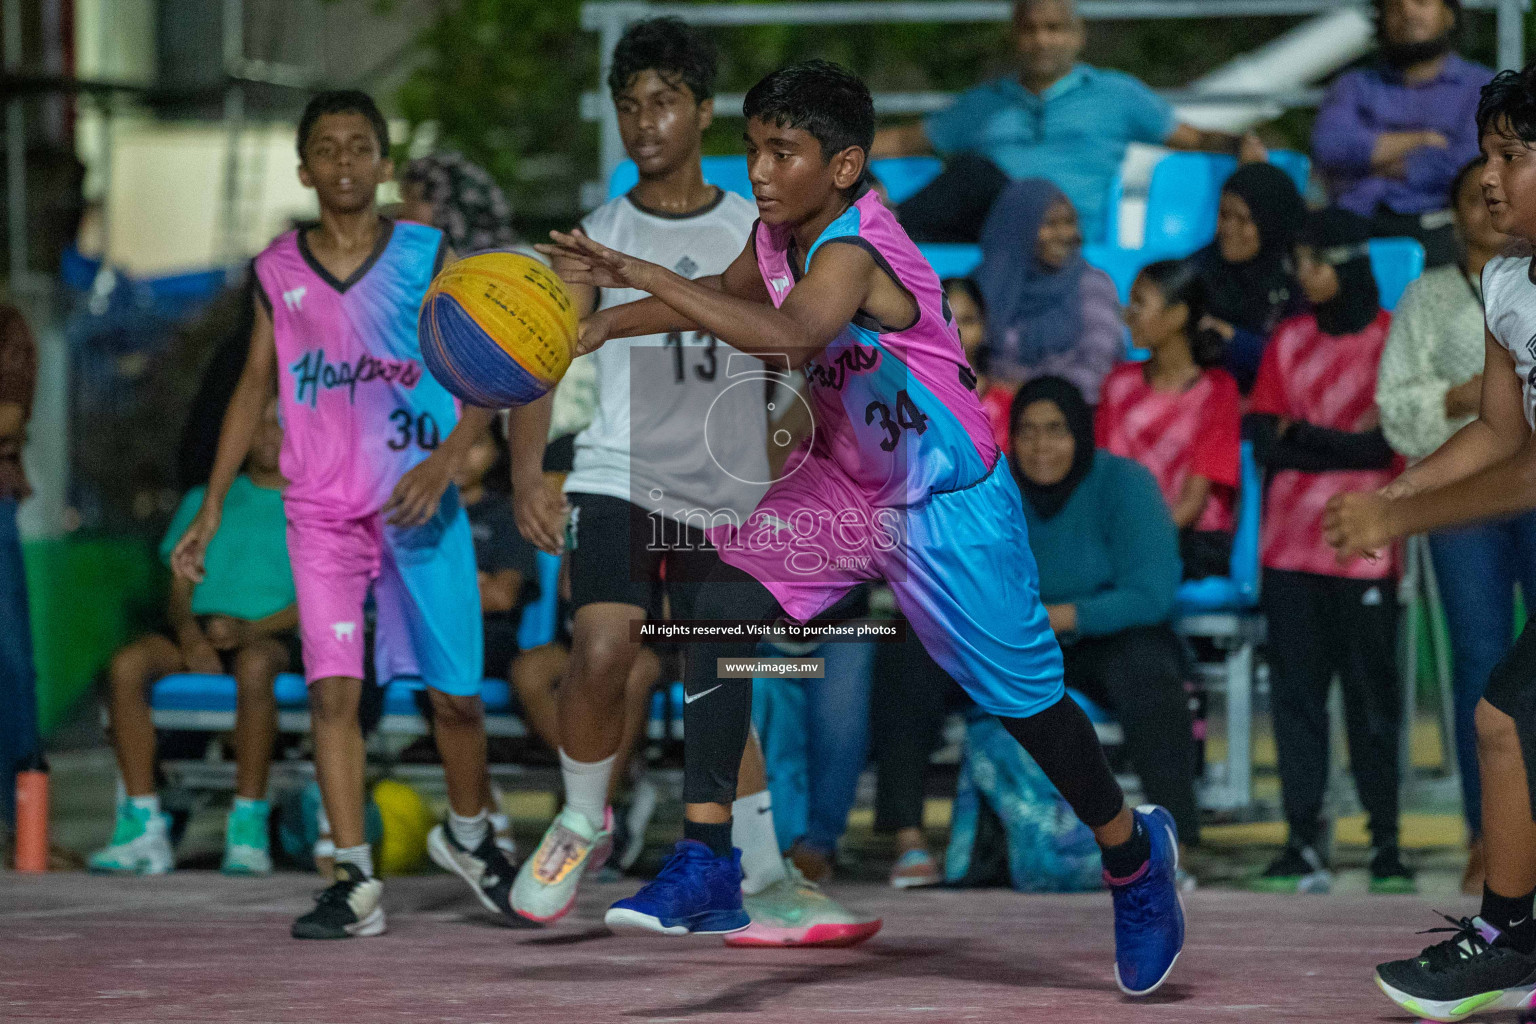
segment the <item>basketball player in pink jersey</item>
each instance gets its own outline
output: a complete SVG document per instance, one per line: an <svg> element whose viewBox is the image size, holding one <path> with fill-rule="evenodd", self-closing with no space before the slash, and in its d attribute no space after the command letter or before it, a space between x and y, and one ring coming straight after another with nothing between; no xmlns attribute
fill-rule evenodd
<svg viewBox="0 0 1536 1024"><path fill-rule="evenodd" d="M566 554L573 611L572 659L558 693L563 807L517 875L511 903L522 918L548 923L563 917L575 903L578 887L612 845L606 800L621 735L617 708L641 647L630 627L668 607L673 618L691 619L700 587L720 558L694 521L699 509L726 510L739 520L752 512L769 479L768 420L762 386L743 387L742 365L760 381L768 374L760 362L721 345L709 332L686 332L628 339L591 356L598 396L591 424L576 437L574 468L563 484L569 510L545 488L542 469L553 396L514 410L509 419L514 504L522 531L543 549ZM749 237L757 216L752 201L704 182L700 155L701 139L712 118L716 52L708 35L676 18L658 18L632 24L612 52L609 81L622 138L639 177L634 188L593 211L581 222L584 234L691 275L716 275L732 262ZM750 740L734 805L734 845L742 851L742 886L751 926L725 938L732 945L845 945L875 933L881 922L850 913L803 879L780 854L761 750ZM576 283L571 293L583 315L643 296ZM699 424L709 418L732 427L707 454L699 442Z"/></svg>
<svg viewBox="0 0 1536 1024"><path fill-rule="evenodd" d="M363 678L365 602L371 590L376 609L375 664L379 681L416 676L429 690L448 791L450 817L428 837L433 859L461 875L486 907L512 917L509 898L513 872L497 845L485 811L490 792L481 698L482 638L472 537L451 476L492 413L459 405L421 363L416 321L425 290L451 253L438 229L381 218L375 206L375 189L391 175L386 122L371 99L358 91L318 94L306 107L298 129L299 177L319 198L320 222L283 234L256 258L256 317L247 361L223 423L215 465L202 508L171 556L174 570L195 581L202 577L204 552L219 523L222 504L275 383L286 433L281 458L290 557L294 571L318 779L335 844L335 881L291 930L296 939L379 935L386 929L381 889L364 836L364 748L357 714Z"/></svg>
<svg viewBox="0 0 1536 1024"><path fill-rule="evenodd" d="M1175 880L1178 836L1166 809L1127 807L1087 717L1063 691L1061 652L1041 600L1017 486L993 437L936 274L868 184L866 165L874 127L872 99L861 81L832 63L813 60L774 72L745 97L747 159L760 219L741 255L719 276L693 280L601 245L581 233L552 235L562 276L603 288L632 287L652 297L598 311L582 323L580 349L591 352L610 339L671 330L707 330L743 352L777 356L806 371L815 430L744 524L710 532L724 560L699 603L698 619L811 620L862 581L883 577L931 655L1023 744L1099 840L1116 910L1116 982L1128 995L1147 995L1164 983L1183 947L1184 923ZM656 881L608 911L610 928L676 934L742 927L739 857L730 843L731 802L750 716L751 681L717 676L717 658L751 656L752 641L700 641L686 660L685 837Z"/></svg>

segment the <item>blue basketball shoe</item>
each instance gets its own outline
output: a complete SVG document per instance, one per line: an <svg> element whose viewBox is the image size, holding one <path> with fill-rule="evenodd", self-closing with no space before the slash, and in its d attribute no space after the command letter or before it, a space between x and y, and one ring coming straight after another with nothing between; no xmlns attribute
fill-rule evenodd
<svg viewBox="0 0 1536 1024"><path fill-rule="evenodd" d="M1148 863L1128 880L1104 876L1112 891L1115 916L1116 957L1115 978L1120 989L1129 996L1145 996L1157 990L1168 977L1181 952L1184 941L1185 923L1177 880L1178 852L1177 829L1169 812L1158 805L1143 805L1133 812L1149 834L1151 853Z"/></svg>
<svg viewBox="0 0 1536 1024"><path fill-rule="evenodd" d="M740 851L734 849L729 857L716 857L705 844L692 840L681 840L654 881L641 888L634 896L616 902L605 914L605 923L614 933L637 932L670 935L699 934L727 934L746 929L752 922L742 902Z"/></svg>

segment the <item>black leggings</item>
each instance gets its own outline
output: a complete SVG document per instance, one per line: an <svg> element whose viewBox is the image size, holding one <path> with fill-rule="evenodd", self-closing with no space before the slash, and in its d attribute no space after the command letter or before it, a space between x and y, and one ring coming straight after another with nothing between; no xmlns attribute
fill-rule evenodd
<svg viewBox="0 0 1536 1024"><path fill-rule="evenodd" d="M1328 696L1335 673L1340 677L1350 762L1359 798L1368 814L1368 827L1374 847L1395 846L1399 836L1399 738L1403 723L1396 648L1398 608L1395 579L1364 580L1268 569L1264 570L1262 598L1268 622L1268 651L1271 668L1271 698L1283 803L1291 841L1301 846L1317 843L1323 831L1322 813L1330 769Z"/></svg>
<svg viewBox="0 0 1536 1024"><path fill-rule="evenodd" d="M1112 713L1123 728L1126 752L1149 801L1164 806L1174 818L1182 843L1198 844L1200 823L1195 794L1195 748L1188 699L1184 690L1185 658L1178 638L1167 625L1129 628L1106 636L1083 637L1063 648L1066 684Z"/></svg>
<svg viewBox="0 0 1536 1024"><path fill-rule="evenodd" d="M717 658L753 658L759 642L753 639L688 643L685 649L684 688L685 765L683 795L685 803L713 803L729 805L735 801L739 765L750 731L752 708L752 681L748 679L722 679L718 677ZM722 562L713 568L708 578L700 587L695 614L698 620L772 622L782 614L776 599L761 583L743 571Z"/></svg>
<svg viewBox="0 0 1536 1024"><path fill-rule="evenodd" d="M871 743L878 770L875 804L875 829L881 833L921 827L928 767L949 711L967 704L963 692L928 654L909 626L906 639L899 644L882 644L877 654L871 723Z"/></svg>
<svg viewBox="0 0 1536 1024"><path fill-rule="evenodd" d="M750 731L752 681L719 679L716 661L721 658L749 658L755 654L755 639L697 642L688 647L685 676L685 803L715 803L729 806L735 799L740 760ZM1096 829L1108 824L1124 806L1123 795L1109 768L1090 721L1074 702L1064 697L1059 703L1028 719L1002 718L1002 723L1029 752L1085 824ZM746 573L722 562L700 589L697 617L702 620L773 621L783 613L767 588Z"/></svg>

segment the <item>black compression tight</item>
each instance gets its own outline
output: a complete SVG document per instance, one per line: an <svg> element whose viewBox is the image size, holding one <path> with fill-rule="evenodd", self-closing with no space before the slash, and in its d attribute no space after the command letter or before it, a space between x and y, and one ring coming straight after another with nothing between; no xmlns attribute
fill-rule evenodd
<svg viewBox="0 0 1536 1024"><path fill-rule="evenodd" d="M1029 718L999 717L1002 724L1034 759L1083 823L1096 830L1110 823L1124 807L1124 795L1108 764L1091 721L1076 703L1065 694L1055 705Z"/></svg>
<svg viewBox="0 0 1536 1024"><path fill-rule="evenodd" d="M685 803L714 803L729 806L735 799L740 760L751 729L752 681L718 679L718 658L748 658L756 653L755 639L690 643L685 660ZM1096 830L1111 822L1125 805L1123 793L1109 768L1092 724L1076 703L1064 695L1055 705L1029 718L1000 718L1006 729L1028 751L1083 822ZM771 592L747 573L722 562L701 587L695 616L701 620L771 622L783 614Z"/></svg>
<svg viewBox="0 0 1536 1024"><path fill-rule="evenodd" d="M718 658L748 658L756 654L756 639L691 643L686 648L684 677L685 699L684 718L685 742L684 803L732 804L735 800L739 767L750 731L752 707L752 680L718 679L717 662ZM746 573L721 562L700 587L695 616L700 620L771 622L780 616L779 604L766 587Z"/></svg>

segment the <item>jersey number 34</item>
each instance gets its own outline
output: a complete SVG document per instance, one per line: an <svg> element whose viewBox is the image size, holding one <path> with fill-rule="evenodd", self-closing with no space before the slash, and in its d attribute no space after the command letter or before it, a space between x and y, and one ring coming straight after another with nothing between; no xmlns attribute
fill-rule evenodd
<svg viewBox="0 0 1536 1024"><path fill-rule="evenodd" d="M906 390L897 391L894 419L889 407L881 401L873 401L866 407L866 424L874 424L878 416L880 427L887 433L880 443L881 450L892 452L898 444L902 430L913 430L920 435L926 431L929 417L919 409Z"/></svg>

